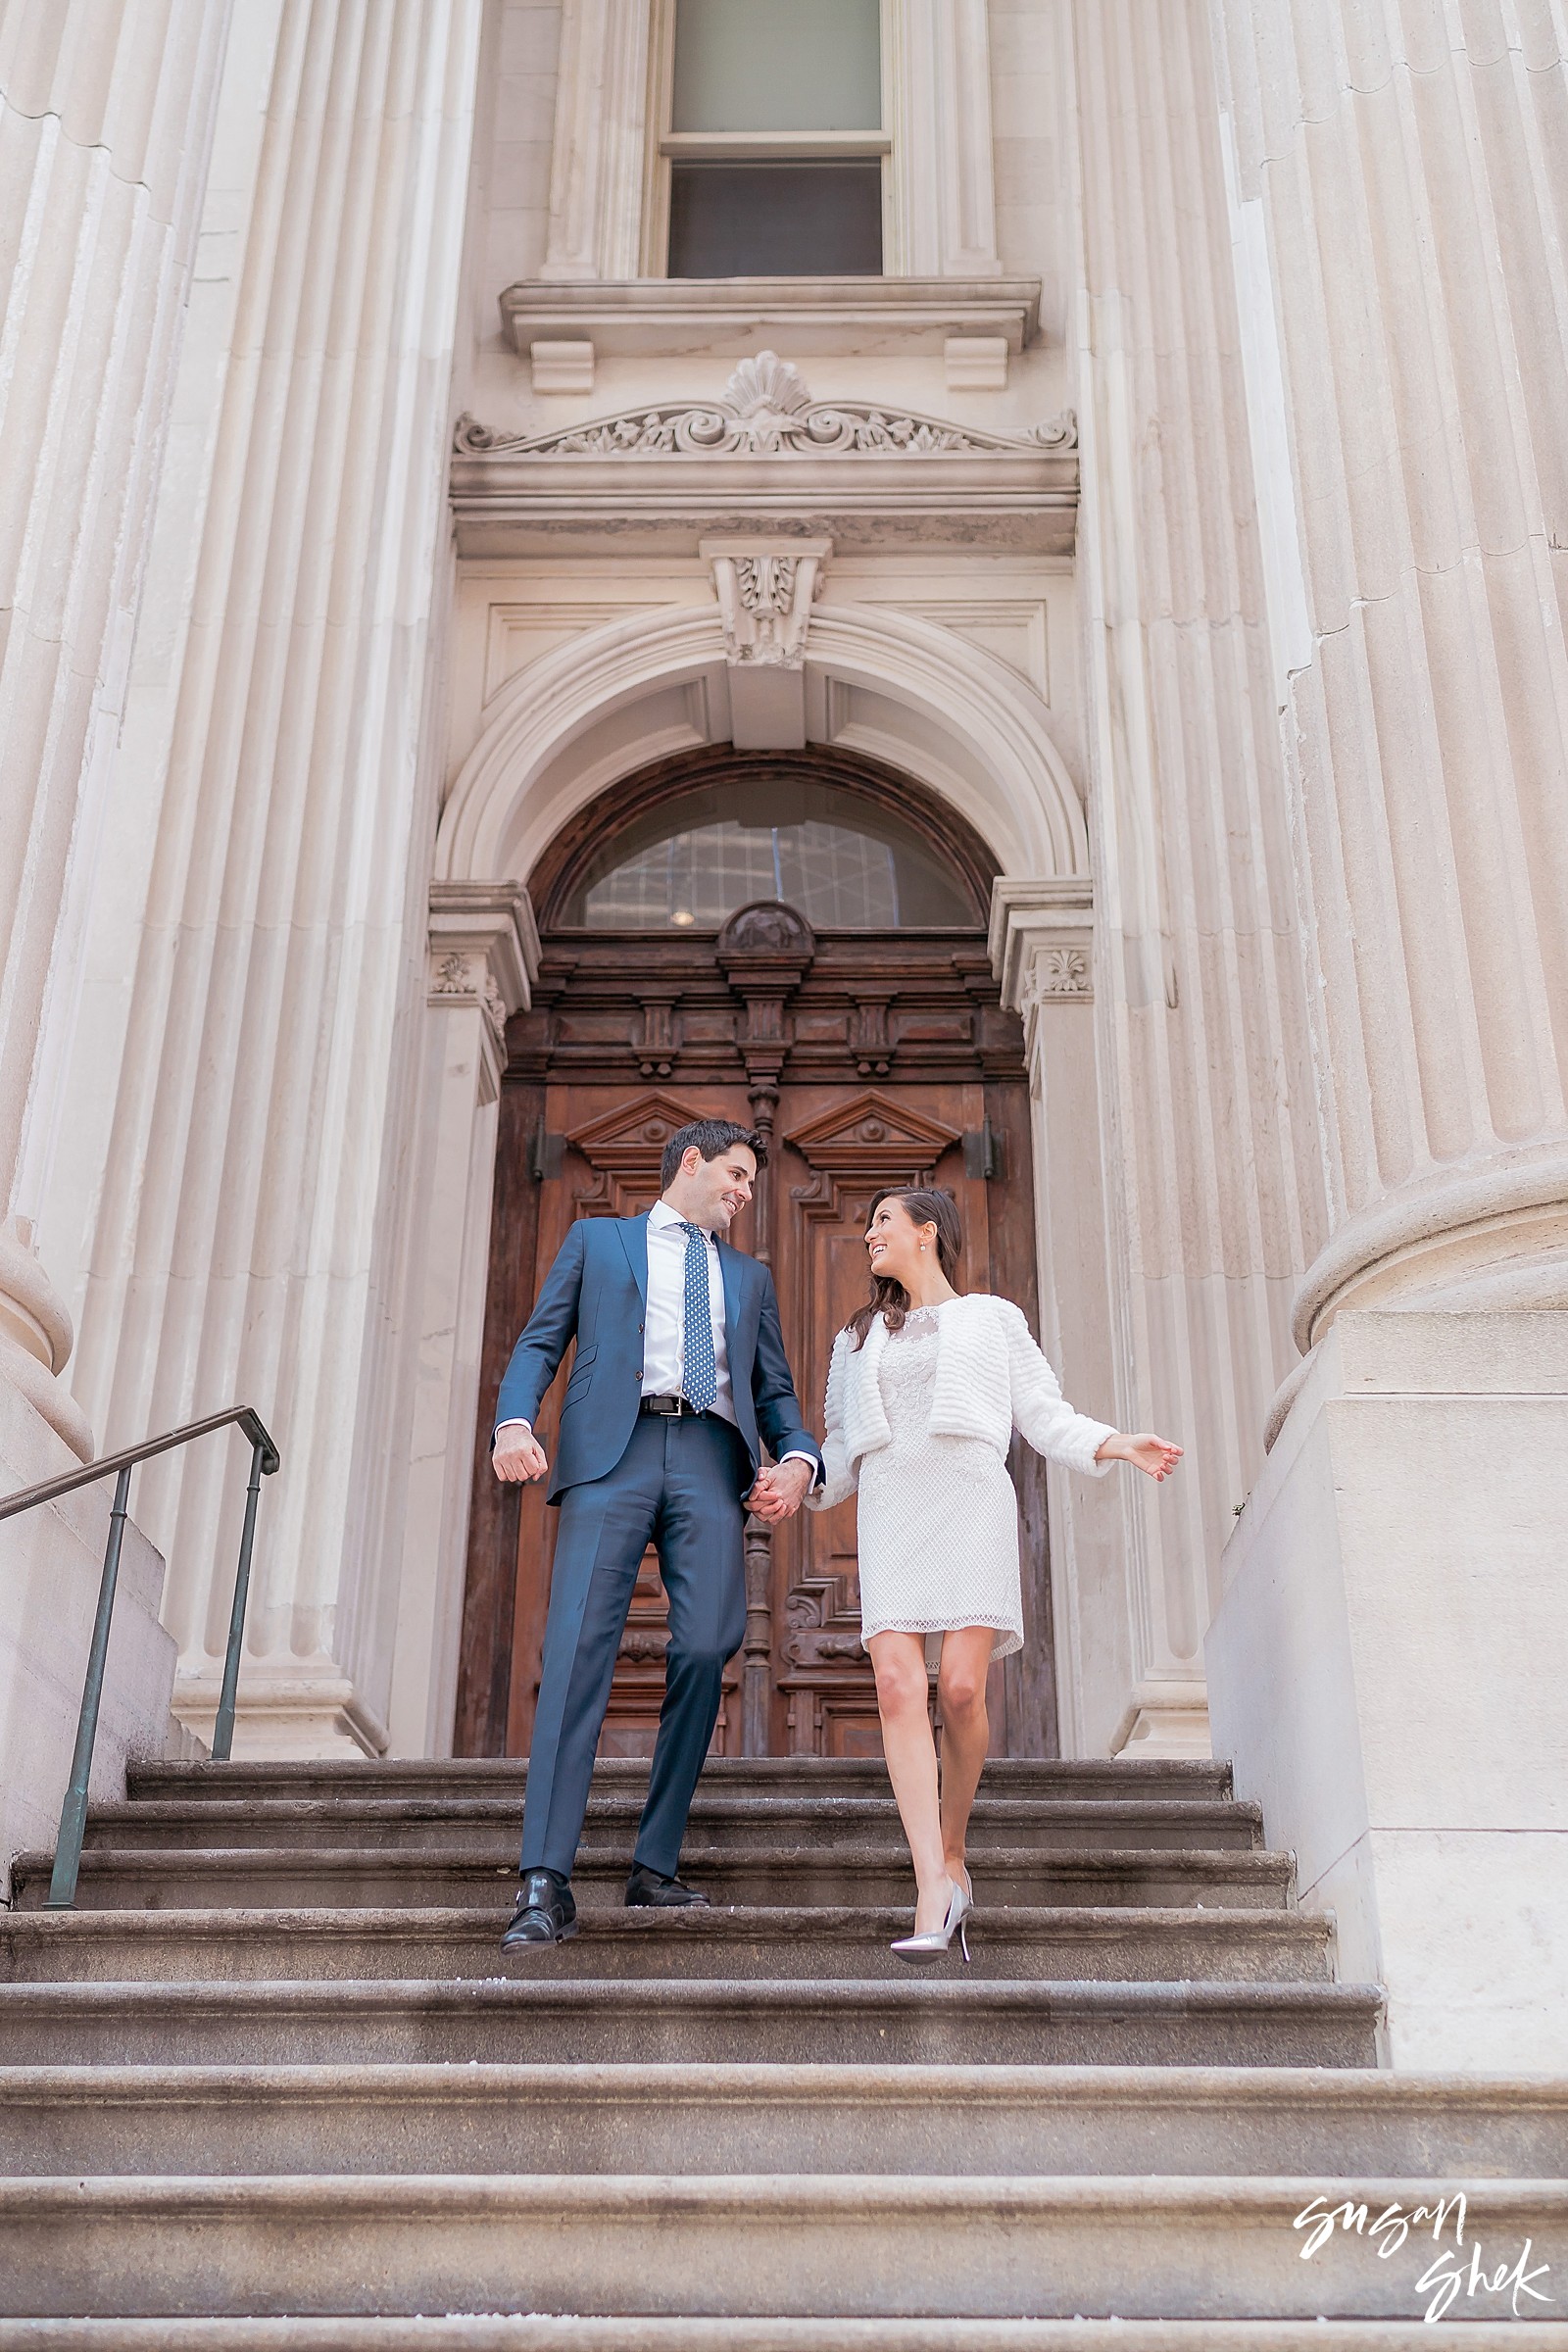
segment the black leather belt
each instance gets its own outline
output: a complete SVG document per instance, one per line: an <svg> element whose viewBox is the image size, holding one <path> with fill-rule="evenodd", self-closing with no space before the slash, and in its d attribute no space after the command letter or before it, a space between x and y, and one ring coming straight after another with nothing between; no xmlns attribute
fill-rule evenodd
<svg viewBox="0 0 1568 2352"><path fill-rule="evenodd" d="M640 1401L641 1412L667 1418L701 1418L713 1417L710 1408L697 1408L690 1400L679 1395L645 1395Z"/></svg>

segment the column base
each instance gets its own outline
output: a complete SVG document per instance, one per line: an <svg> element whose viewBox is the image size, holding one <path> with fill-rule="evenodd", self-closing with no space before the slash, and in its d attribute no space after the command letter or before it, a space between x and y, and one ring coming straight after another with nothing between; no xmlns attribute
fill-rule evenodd
<svg viewBox="0 0 1568 2352"><path fill-rule="evenodd" d="M0 1377L24 1397L83 1464L94 1457L93 1433L84 1414L62 1378L73 1345L72 1321L33 1250L31 1223L14 1216L0 1227Z"/></svg>
<svg viewBox="0 0 1568 2352"><path fill-rule="evenodd" d="M234 1758L255 1761L319 1760L381 1756L388 1746L386 1730L345 1679L247 1680L242 1671L232 1751ZM210 1748L220 1686L220 1674L180 1675L175 1684L172 1714Z"/></svg>
<svg viewBox="0 0 1568 2352"><path fill-rule="evenodd" d="M1110 1742L1110 1754L1131 1760L1152 1759L1207 1760L1212 1753L1208 1708L1203 1684L1197 1682L1143 1682L1136 1687Z"/></svg>
<svg viewBox="0 0 1568 2352"><path fill-rule="evenodd" d="M1397 2068L1533 2072L1568 2068L1568 1624L1561 1593L1562 1532L1568 1525L1568 1314L1374 1309L1342 1312L1320 1345L1224 1555L1226 1591L1204 1644L1216 1751L1232 1758L1238 1794L1262 1803L1270 1844L1295 1849L1301 1906L1336 1914L1342 1978L1382 1983L1388 1991L1387 2059Z"/></svg>
<svg viewBox="0 0 1568 2352"><path fill-rule="evenodd" d="M86 1661L98 1600L114 1487L105 1481L0 1523L0 1902L7 1898L11 1858L21 1850L53 1847L72 1770ZM125 1527L90 1788L95 1804L123 1800L127 1761L158 1757L166 1750L176 1644L159 1622L165 1562L133 1521ZM9 1377L0 1357L0 1491L11 1493L76 1468L74 1450Z"/></svg>

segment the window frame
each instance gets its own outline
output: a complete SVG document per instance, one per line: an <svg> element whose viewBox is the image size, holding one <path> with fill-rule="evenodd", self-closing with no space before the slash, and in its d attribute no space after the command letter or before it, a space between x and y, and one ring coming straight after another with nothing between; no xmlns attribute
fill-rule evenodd
<svg viewBox="0 0 1568 2352"><path fill-rule="evenodd" d="M649 123L652 135L646 140L640 266L643 276L667 279L672 164L677 161L769 161L878 160L881 164L882 278L888 277L895 237L896 149L892 130L826 132L676 132L672 127L676 0L651 0ZM883 125L896 119L896 92L892 71L898 0L879 0L881 113Z"/></svg>

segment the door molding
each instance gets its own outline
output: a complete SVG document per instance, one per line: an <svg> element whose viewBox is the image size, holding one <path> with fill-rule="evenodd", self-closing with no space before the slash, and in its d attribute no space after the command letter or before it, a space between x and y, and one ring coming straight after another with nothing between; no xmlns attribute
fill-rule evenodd
<svg viewBox="0 0 1568 2352"><path fill-rule="evenodd" d="M573 1198L582 1214L629 1216L658 1197L663 1150L672 1134L705 1114L675 1097L656 1090L638 1096L568 1132L565 1140L596 1173L593 1185L575 1190Z"/></svg>

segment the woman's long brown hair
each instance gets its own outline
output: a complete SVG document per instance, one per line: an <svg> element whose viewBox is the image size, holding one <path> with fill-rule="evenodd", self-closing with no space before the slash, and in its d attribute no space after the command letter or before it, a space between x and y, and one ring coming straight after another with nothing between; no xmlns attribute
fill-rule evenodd
<svg viewBox="0 0 1568 2352"><path fill-rule="evenodd" d="M935 1223L939 1265L946 1279L956 1289L956 1271L962 1245L961 1225L956 1207L950 1194L931 1188L889 1187L872 1198L867 1217L868 1226L884 1200L899 1200L916 1226ZM855 1348L861 1348L874 1318L880 1311L890 1332L901 1330L911 1307L905 1286L893 1278L872 1274L872 1298L853 1313L844 1328L853 1334Z"/></svg>

